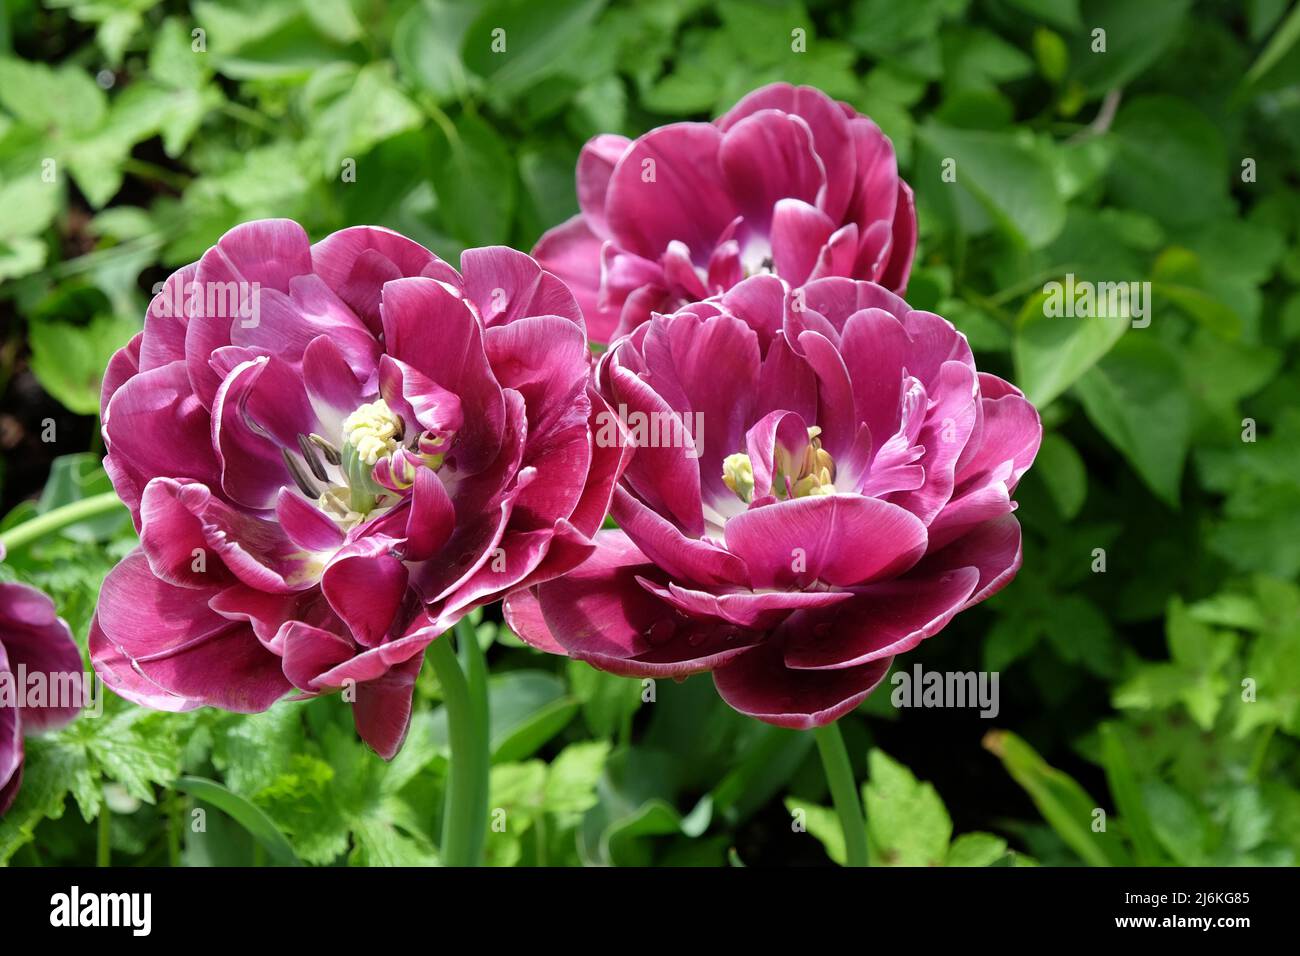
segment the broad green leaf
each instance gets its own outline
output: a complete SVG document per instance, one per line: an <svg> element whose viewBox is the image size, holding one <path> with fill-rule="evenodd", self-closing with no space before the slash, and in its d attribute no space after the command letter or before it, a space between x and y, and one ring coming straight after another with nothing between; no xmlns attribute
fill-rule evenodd
<svg viewBox="0 0 1300 956"><path fill-rule="evenodd" d="M1168 349L1151 336L1137 333L1128 336L1098 365L1077 382L1076 388L1088 417L1133 466L1138 475L1156 495L1176 510L1179 506L1180 481L1191 433L1191 404L1178 362Z"/></svg>
<svg viewBox="0 0 1300 956"><path fill-rule="evenodd" d="M515 208L516 192L515 164L505 143L496 130L480 118L467 114L458 119L454 131L447 131L438 139L435 151L433 183L437 195L439 216L449 231L466 245L489 245L507 241Z"/></svg>
<svg viewBox="0 0 1300 956"><path fill-rule="evenodd" d="M941 161L954 160L955 183L940 181L940 169L929 170L924 175L932 176L931 189L964 189L974 196L1007 234L1032 248L1044 246L1056 236L1065 224L1065 208L1050 167L1030 139L1008 133L960 130L929 123L918 129L918 136Z"/></svg>
<svg viewBox="0 0 1300 956"><path fill-rule="evenodd" d="M1151 95L1136 98L1123 104L1115 121L1113 134L1118 142L1118 155L1110 170L1110 189L1117 202L1151 215L1167 225L1181 226L1222 216L1232 210L1228 197L1228 164L1222 133L1206 115L1184 100L1170 96Z"/></svg>
<svg viewBox="0 0 1300 956"><path fill-rule="evenodd" d="M1072 78L1092 94L1099 95L1110 90L1123 88L1153 64L1165 48L1171 44L1185 23L1191 0L1146 0L1138 4L1127 0L1081 0L1082 30L1075 35L1071 50ZM1097 34L1098 30L1104 31L1104 37ZM1104 51L1099 48L1104 38Z"/></svg>
<svg viewBox="0 0 1300 956"><path fill-rule="evenodd" d="M126 344L139 327L139 320L100 315L84 327L57 322L43 322L30 327L29 340L32 351L32 368L44 388L71 412L84 415L93 415L98 411L102 376L109 359L116 350Z"/></svg>
<svg viewBox="0 0 1300 956"><path fill-rule="evenodd" d="M1072 445L1057 432L1049 432L1044 435L1036 460L1033 472L1046 487L1063 518L1067 520L1074 518L1082 507L1087 493L1087 474L1083 461Z"/></svg>
<svg viewBox="0 0 1300 956"><path fill-rule="evenodd" d="M867 818L868 846L872 865L903 866L941 866L947 855L952 823L943 802L931 784L918 782L908 769L876 748L868 753L868 781L862 789Z"/></svg>
<svg viewBox="0 0 1300 956"><path fill-rule="evenodd" d="M1019 313L1012 349L1016 367L1016 380L1031 401L1041 408L1047 405L1073 385L1113 348L1131 324L1131 320L1122 316L1112 316L1102 310L1100 314L1071 317L1060 312L1049 293L1037 293L1028 299Z"/></svg>
<svg viewBox="0 0 1300 956"><path fill-rule="evenodd" d="M999 837L989 833L973 832L960 835L951 843L944 865L950 867L983 867L992 865L1003 858L1007 852L1007 841Z"/></svg>
<svg viewBox="0 0 1300 956"><path fill-rule="evenodd" d="M493 0L483 6L479 14L466 30L461 48L461 58L467 67L486 81L493 96L508 100L542 77L563 67L565 53L580 37L605 5L605 0L559 0L545 5L523 0Z"/></svg>

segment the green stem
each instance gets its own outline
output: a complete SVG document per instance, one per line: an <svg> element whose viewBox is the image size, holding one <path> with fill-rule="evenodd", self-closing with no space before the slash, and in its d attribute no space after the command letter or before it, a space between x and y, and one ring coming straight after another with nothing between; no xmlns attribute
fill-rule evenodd
<svg viewBox="0 0 1300 956"><path fill-rule="evenodd" d="M837 722L814 729L814 734L836 811L840 819L846 850L846 865L852 867L866 867L868 862L865 820L848 755Z"/></svg>
<svg viewBox="0 0 1300 956"><path fill-rule="evenodd" d="M101 806L98 820L96 866L100 868L106 868L111 866L111 815L107 806Z"/></svg>
<svg viewBox="0 0 1300 956"><path fill-rule="evenodd" d="M481 864L487 827L489 764L486 666L470 622L462 621L455 627L460 650L459 661L448 634L430 644L428 656L442 687L444 704L447 713L451 755L442 830L441 857L445 866L476 866Z"/></svg>
<svg viewBox="0 0 1300 956"><path fill-rule="evenodd" d="M66 527L87 519L109 513L123 506L115 492L106 492L61 506L22 523L0 534L0 543L7 551L14 551Z"/></svg>

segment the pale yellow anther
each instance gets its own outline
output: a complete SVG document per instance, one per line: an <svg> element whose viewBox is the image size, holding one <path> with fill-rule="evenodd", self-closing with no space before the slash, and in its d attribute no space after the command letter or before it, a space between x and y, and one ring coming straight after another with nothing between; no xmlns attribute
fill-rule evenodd
<svg viewBox="0 0 1300 956"><path fill-rule="evenodd" d="M343 424L343 441L355 448L359 459L372 467L380 458L392 453L399 447L402 428L402 421L387 405L381 397L373 402L362 405L347 417Z"/></svg>
<svg viewBox="0 0 1300 956"><path fill-rule="evenodd" d="M754 479L752 467L749 456L743 453L736 453L725 457L723 464L723 480L727 487L743 500L747 502L752 499L754 487Z"/></svg>

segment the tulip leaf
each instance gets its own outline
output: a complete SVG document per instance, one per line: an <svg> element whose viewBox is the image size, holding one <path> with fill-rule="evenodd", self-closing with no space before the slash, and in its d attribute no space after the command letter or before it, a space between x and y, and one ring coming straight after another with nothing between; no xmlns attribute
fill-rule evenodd
<svg viewBox="0 0 1300 956"><path fill-rule="evenodd" d="M1086 862L1094 866L1129 865L1128 855L1115 829L1096 830L1100 806L1072 777L1046 763L1030 745L1010 731L991 731L985 737L983 746L1002 761L1005 768L1030 797L1060 838Z"/></svg>
<svg viewBox="0 0 1300 956"><path fill-rule="evenodd" d="M261 808L217 782L209 779L192 776L183 776L176 780L174 787L218 808L240 823L264 848L273 859L285 865L301 865L286 838Z"/></svg>

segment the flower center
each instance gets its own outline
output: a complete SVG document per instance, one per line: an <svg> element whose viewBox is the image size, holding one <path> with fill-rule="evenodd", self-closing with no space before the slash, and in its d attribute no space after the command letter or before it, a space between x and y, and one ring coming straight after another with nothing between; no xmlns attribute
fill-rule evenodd
<svg viewBox="0 0 1300 956"><path fill-rule="evenodd" d="M808 427L808 441L799 452L793 452L778 443L775 450L771 493L781 501L809 496L834 494L835 463L831 455L821 446L819 426ZM752 502L754 493L754 477L752 463L747 454L737 453L727 456L723 463L723 481L743 502Z"/></svg>
<svg viewBox="0 0 1300 956"><path fill-rule="evenodd" d="M344 449L351 445L355 450L360 461L373 467L380 458L397 450L403 431L402 419L390 409L384 399L380 398L373 402L362 405L345 419L343 426Z"/></svg>

